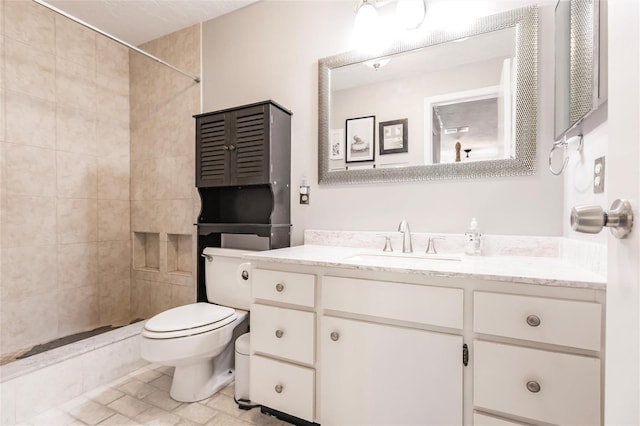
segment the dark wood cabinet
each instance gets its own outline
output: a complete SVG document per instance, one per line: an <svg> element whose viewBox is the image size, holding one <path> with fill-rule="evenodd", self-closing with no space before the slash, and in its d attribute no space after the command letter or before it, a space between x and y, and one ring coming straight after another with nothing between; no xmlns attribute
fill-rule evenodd
<svg viewBox="0 0 640 426"><path fill-rule="evenodd" d="M223 234L251 234L268 239L270 249L290 246L290 228L291 112L271 100L249 105L196 115L196 183L202 206L198 219L198 249L200 253L207 247L221 247ZM204 281L204 260L198 257L198 301L206 301L206 287Z"/></svg>
<svg viewBox="0 0 640 426"><path fill-rule="evenodd" d="M253 185L268 184L279 175L290 171L290 133L291 113L272 101L213 112L195 116L196 120L196 186L200 188L236 185Z"/></svg>

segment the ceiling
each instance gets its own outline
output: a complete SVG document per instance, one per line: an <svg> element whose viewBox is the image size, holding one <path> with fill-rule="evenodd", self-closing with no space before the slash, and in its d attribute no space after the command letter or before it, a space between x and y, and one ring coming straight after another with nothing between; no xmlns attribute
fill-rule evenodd
<svg viewBox="0 0 640 426"><path fill-rule="evenodd" d="M246 6L258 0L43 0L46 2L81 20L130 44L137 46L162 36L193 25L200 22L204 22Z"/></svg>

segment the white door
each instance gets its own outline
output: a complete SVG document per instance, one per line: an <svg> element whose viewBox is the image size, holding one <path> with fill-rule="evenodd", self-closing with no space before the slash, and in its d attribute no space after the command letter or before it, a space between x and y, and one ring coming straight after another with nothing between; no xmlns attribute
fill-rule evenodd
<svg viewBox="0 0 640 426"><path fill-rule="evenodd" d="M337 425L462 425L462 401L463 390L462 337L459 336L330 317L322 317L321 355L322 359L321 380L321 422L322 426Z"/></svg>
<svg viewBox="0 0 640 426"><path fill-rule="evenodd" d="M610 204L615 198L624 198L632 201L635 217L635 226L630 236L624 240L618 240L610 235L608 243L608 260L605 388L605 425L640 425L640 215L638 209L640 198L640 3L636 0L609 0L609 81L608 122L609 135L607 161L607 192Z"/></svg>

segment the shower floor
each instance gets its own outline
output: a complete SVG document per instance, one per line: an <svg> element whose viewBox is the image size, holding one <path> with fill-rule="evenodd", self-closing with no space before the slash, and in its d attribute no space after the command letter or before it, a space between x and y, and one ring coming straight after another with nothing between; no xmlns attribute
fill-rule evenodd
<svg viewBox="0 0 640 426"><path fill-rule="evenodd" d="M102 326L88 331L82 332L67 336L62 337L45 343L36 345L27 350L3 356L0 360L0 365L3 365L12 362L16 360L23 359L54 349L73 343L107 332L120 328L128 324L114 326L112 325ZM142 319L136 319L128 323L133 324L144 320Z"/></svg>

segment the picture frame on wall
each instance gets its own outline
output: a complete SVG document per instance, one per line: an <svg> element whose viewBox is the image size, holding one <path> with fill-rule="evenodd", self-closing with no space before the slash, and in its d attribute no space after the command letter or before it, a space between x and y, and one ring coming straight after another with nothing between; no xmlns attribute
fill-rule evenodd
<svg viewBox="0 0 640 426"><path fill-rule="evenodd" d="M375 151L375 116L367 116L358 118L346 119L346 136L345 140L346 148L345 150L347 163L370 161L374 161Z"/></svg>
<svg viewBox="0 0 640 426"><path fill-rule="evenodd" d="M344 159L345 143L344 129L335 129L331 131L331 137L329 149L329 160L339 160Z"/></svg>
<svg viewBox="0 0 640 426"><path fill-rule="evenodd" d="M379 123L379 145L380 155L400 153L408 153L408 119L404 119L401 119Z"/></svg>

